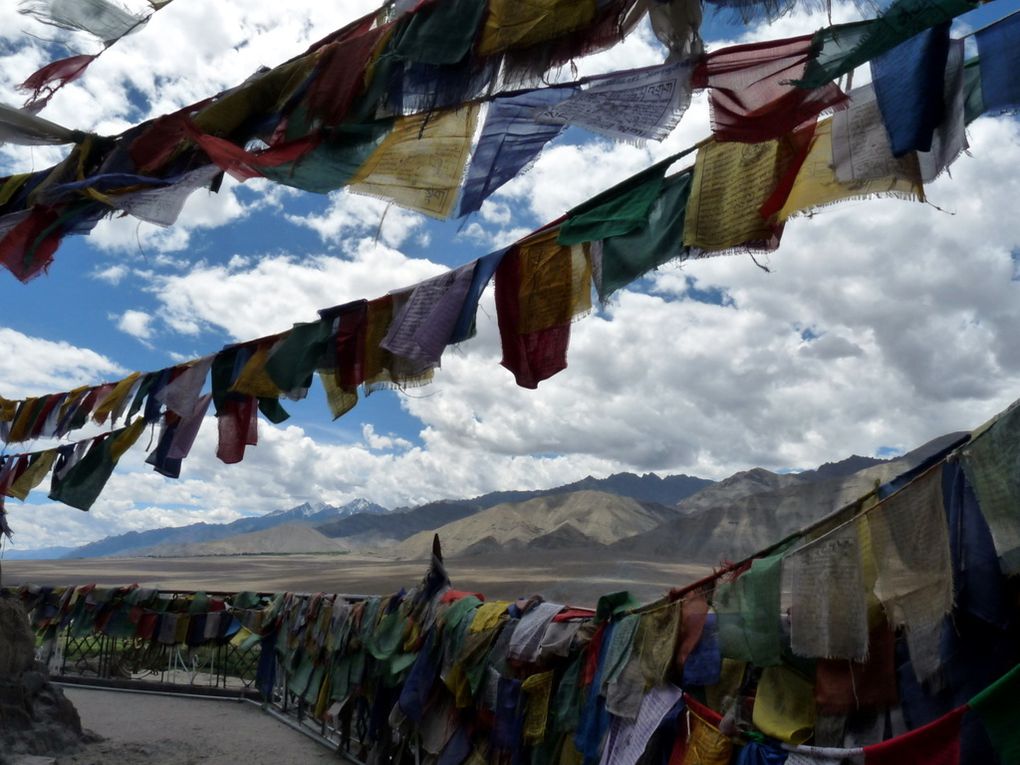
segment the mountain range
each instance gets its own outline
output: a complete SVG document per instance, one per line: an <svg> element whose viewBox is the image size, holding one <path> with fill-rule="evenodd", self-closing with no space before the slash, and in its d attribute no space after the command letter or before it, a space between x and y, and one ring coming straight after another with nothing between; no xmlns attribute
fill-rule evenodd
<svg viewBox="0 0 1020 765"><path fill-rule="evenodd" d="M222 524L203 523L122 534L78 547L7 553L9 558L157 557L302 553L376 553L391 559L417 559L429 556L433 534L439 533L447 557L521 553L525 550L570 556L598 549L623 559L667 559L709 563L743 556L779 540L923 461L926 457L960 437L952 433L893 460L854 456L807 471L781 474L758 468L740 472L718 482L690 476L622 473L599 479L588 477L566 485L539 490L495 492L468 499L449 499L390 510L360 498L340 507L308 503Z"/></svg>

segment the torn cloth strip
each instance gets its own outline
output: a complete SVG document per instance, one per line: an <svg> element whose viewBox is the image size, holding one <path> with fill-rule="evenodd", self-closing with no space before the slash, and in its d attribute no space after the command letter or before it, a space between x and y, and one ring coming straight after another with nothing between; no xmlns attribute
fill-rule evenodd
<svg viewBox="0 0 1020 765"><path fill-rule="evenodd" d="M791 629L791 646L794 654L807 657L864 660L868 654L867 600L862 571L858 522L852 522L790 553L783 561L783 590L791 593L790 621Z"/></svg>
<svg viewBox="0 0 1020 765"><path fill-rule="evenodd" d="M472 284L476 263L473 262L425 281L411 288L399 312L395 316L380 346L397 356L432 366L439 366L443 351L450 341L464 306L468 292Z"/></svg>
<svg viewBox="0 0 1020 765"><path fill-rule="evenodd" d="M1020 518L1015 511L1020 498L1020 473L1015 469L1020 462L1020 407L1014 407L1005 413L985 431L971 441L962 451L962 464L968 480L973 487L981 509L988 524L1003 573L1010 575L1020 572Z"/></svg>
<svg viewBox="0 0 1020 765"><path fill-rule="evenodd" d="M646 225L623 235L610 236L602 242L602 265L600 278L596 280L596 286L600 299L604 301L613 293L655 268L684 254L683 237L686 210L691 188L692 172L684 172L665 180L658 196L649 210Z"/></svg>
<svg viewBox="0 0 1020 765"><path fill-rule="evenodd" d="M692 92L690 60L682 60L637 70L624 71L593 77L589 86L566 99L537 113L535 119L539 122L561 126L570 125L581 127L606 136L623 140L649 140L662 141L672 132L689 106Z"/></svg>
<svg viewBox="0 0 1020 765"><path fill-rule="evenodd" d="M90 64L97 58L96 54L80 54L57 60L44 66L28 77L18 88L24 91L32 91L24 105L24 109L37 113L43 109L58 89L82 76Z"/></svg>
<svg viewBox="0 0 1020 765"><path fill-rule="evenodd" d="M1016 75L1020 68L1020 15L1014 13L994 24L977 32L976 36L980 63L980 87L984 110L993 113L1020 109L1020 82Z"/></svg>
<svg viewBox="0 0 1020 765"><path fill-rule="evenodd" d="M539 124L533 116L535 111L560 102L575 92L570 88L547 88L509 97L495 99L489 106L485 122L471 161L463 188L458 215L463 216L480 209L482 202L504 184L515 177L536 158L546 144L562 131L562 125Z"/></svg>
<svg viewBox="0 0 1020 765"><path fill-rule="evenodd" d="M446 218L452 213L469 152L479 110L478 105L469 105L437 115L423 114L398 119L392 131L356 173L350 185L351 191L390 200L401 206L439 218Z"/></svg>
<svg viewBox="0 0 1020 765"><path fill-rule="evenodd" d="M846 102L846 95L832 82L808 91L791 83L802 76L814 48L811 35L783 40L734 46L707 55L695 74L695 84L708 87L714 137L720 141L737 141L757 143L782 136L828 109L836 108Z"/></svg>
<svg viewBox="0 0 1020 765"><path fill-rule="evenodd" d="M960 765L960 732L962 720L967 710L967 706L961 706L933 722L902 735L879 744L864 747L864 765L903 765L907 764L928 765Z"/></svg>
<svg viewBox="0 0 1020 765"><path fill-rule="evenodd" d="M872 79L880 111L889 136L893 156L898 158L912 151L931 151L934 132L945 118L944 79L949 49L949 21L919 34L871 61Z"/></svg>
<svg viewBox="0 0 1020 765"><path fill-rule="evenodd" d="M949 21L974 8L977 4L964 0L896 0L877 19L834 26L820 30L814 34L815 55L809 63L803 77L795 84L804 88L818 88L868 62L927 29Z"/></svg>
<svg viewBox="0 0 1020 765"><path fill-rule="evenodd" d="M563 246L599 240L609 237L623 235L646 226L650 209L660 193L666 172L675 159L670 157L633 176L625 181L601 193L567 213L567 220L561 224L557 240Z"/></svg>

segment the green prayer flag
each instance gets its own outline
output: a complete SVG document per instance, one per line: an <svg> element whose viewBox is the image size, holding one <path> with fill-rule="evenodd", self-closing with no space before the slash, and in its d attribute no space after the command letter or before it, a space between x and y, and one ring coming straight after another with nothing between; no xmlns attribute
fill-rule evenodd
<svg viewBox="0 0 1020 765"><path fill-rule="evenodd" d="M1020 763L1020 696L1020 664L993 684L970 700L968 705L979 716L991 741L999 756L1002 763Z"/></svg>
<svg viewBox="0 0 1020 765"><path fill-rule="evenodd" d="M1003 572L1008 575L1020 573L1020 515L1016 510L1020 497L1020 472L1015 468L1020 462L1020 405L1005 413L985 431L973 439L962 451L962 464L966 477L973 487L981 510L988 524Z"/></svg>
<svg viewBox="0 0 1020 765"><path fill-rule="evenodd" d="M272 381L283 391L289 391L299 388L310 387L311 378L326 350L333 333L331 320L322 319L316 322L295 325L280 344L270 355L266 363L265 370Z"/></svg>
<svg viewBox="0 0 1020 765"><path fill-rule="evenodd" d="M400 30L395 33L391 49L396 56L417 63L440 65L456 64L464 59L474 45L478 29L487 8L487 0L445 0L422 8L406 17L406 22Z"/></svg>
<svg viewBox="0 0 1020 765"><path fill-rule="evenodd" d="M279 424L287 420L290 416L288 412L283 408L278 399L263 397L258 399L258 406L259 410L268 420L274 424Z"/></svg>
<svg viewBox="0 0 1020 765"><path fill-rule="evenodd" d="M614 292L632 282L647 272L685 253L686 249L683 245L683 233L686 207L690 194L692 173L686 172L665 180L661 192L650 209L647 225L640 229L621 236L606 238L603 243L601 278L596 280L596 286L600 299L604 300Z"/></svg>
<svg viewBox="0 0 1020 765"><path fill-rule="evenodd" d="M672 156L600 194L568 213L568 220L561 225L558 237L559 244L567 246L580 243L601 240L608 237L624 235L647 226L650 210L662 187L666 170L676 160Z"/></svg>
<svg viewBox="0 0 1020 765"><path fill-rule="evenodd" d="M964 69L964 82L963 86L965 102L964 106L965 124L969 124L985 112L985 107L981 81L980 62L977 56L965 62Z"/></svg>
<svg viewBox="0 0 1020 765"><path fill-rule="evenodd" d="M721 653L723 657L752 663L761 667L779 665L782 661L782 641L780 628L781 554L765 558L756 559L749 570L732 582L724 582L717 585L713 604L717 614L718 633Z"/></svg>
<svg viewBox="0 0 1020 765"><path fill-rule="evenodd" d="M794 82L801 88L818 88L870 61L923 31L948 21L974 8L977 4L964 0L896 0L887 10L876 19L833 26L818 31L814 38L815 57L809 61L802 79Z"/></svg>
<svg viewBox="0 0 1020 765"><path fill-rule="evenodd" d="M608 621L613 617L622 613L635 609L642 604L627 591L620 591L602 596L598 599L596 610L596 621L601 622Z"/></svg>

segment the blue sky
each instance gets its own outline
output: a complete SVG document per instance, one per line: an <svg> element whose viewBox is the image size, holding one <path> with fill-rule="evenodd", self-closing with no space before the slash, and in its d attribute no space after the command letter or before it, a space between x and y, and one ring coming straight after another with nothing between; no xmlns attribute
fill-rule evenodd
<svg viewBox="0 0 1020 765"><path fill-rule="evenodd" d="M1020 225L1012 205L1019 194L1020 131L1014 118L981 118L970 127L971 152L928 189L933 206L886 199L852 202L791 223L765 274L746 255L667 265L574 325L569 368L534 391L520 390L501 366L491 291L481 301L478 338L448 351L434 384L402 393L376 392L335 423L316 388L306 401L288 404L292 419L278 427L260 421L260 442L237 467L215 462L215 423L207 423L179 481L162 478L144 467L145 437L126 458L89 515L50 503L41 489L24 505L8 502L18 547L81 543L121 531L204 520L214 523L311 500L340 503L361 495L389 507L501 489L549 486L618 471L684 472L716 479L745 468L802 469L855 453L888 456L951 430L972 428L1020 396L1020 349L1013 339L1020 313L1012 254L1020 244ZM315 309L404 287L498 248L611 184L708 135L708 107L703 93L664 143L630 146L573 129L550 146L530 171L506 186L470 220L440 222L398 209L377 200L341 192L322 197L256 182L193 195L177 225L165 231L129 218L102 222L92 236L67 238L48 274L25 286L0 273L0 395L19 398L117 378L130 371L155 369L315 317ZM43 115L65 126L112 133L241 81L260 65L274 65L375 5L366 0L323 8L313 0L294 3L283 19L270 2L175 0L143 30L107 51L76 84L58 93ZM60 37L79 50L95 51L95 41L47 29L15 12L13 2L0 9L0 99L20 104L14 85L57 54L38 39ZM708 15L705 33L709 46L805 34L829 23L823 13L798 11L769 26L737 27ZM664 54L644 24L620 46L578 64L582 75L661 62ZM63 155L60 149L0 147L0 168L5 173L49 166ZM1017 9L1020 0L1000 0L961 19L959 34ZM834 21L856 19L854 5L834 3Z"/></svg>

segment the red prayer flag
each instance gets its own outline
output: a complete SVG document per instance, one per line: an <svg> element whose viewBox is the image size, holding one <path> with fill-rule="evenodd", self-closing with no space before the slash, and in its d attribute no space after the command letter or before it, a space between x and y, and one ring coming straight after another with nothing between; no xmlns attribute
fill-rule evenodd
<svg viewBox="0 0 1020 765"><path fill-rule="evenodd" d="M926 725L884 742L871 746L864 747L865 765L959 765L960 757L960 731L962 719L967 710L967 706L962 706Z"/></svg>
<svg viewBox="0 0 1020 765"><path fill-rule="evenodd" d="M833 82L816 89L797 88L792 81L801 79L808 63L814 54L812 46L813 34L801 37L729 47L706 56L693 75L694 87L709 87L713 132L717 140L757 143L776 138L815 118L823 111L846 105L848 98Z"/></svg>
<svg viewBox="0 0 1020 765"><path fill-rule="evenodd" d="M49 99L60 87L79 78L96 57L96 55L81 54L55 61L39 69L17 87L22 90L32 91L32 95L24 106L34 112L39 111L45 106Z"/></svg>
<svg viewBox="0 0 1020 765"><path fill-rule="evenodd" d="M567 368L566 357L570 335L570 322L565 324L525 334L520 333L521 320L519 299L520 281L519 251L513 248L503 259L495 274L495 293L498 324L501 338L503 356L500 363L513 373L519 386L531 389L537 388L538 383Z"/></svg>

